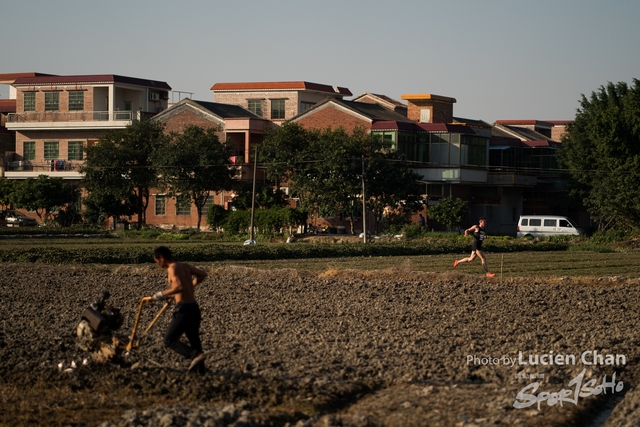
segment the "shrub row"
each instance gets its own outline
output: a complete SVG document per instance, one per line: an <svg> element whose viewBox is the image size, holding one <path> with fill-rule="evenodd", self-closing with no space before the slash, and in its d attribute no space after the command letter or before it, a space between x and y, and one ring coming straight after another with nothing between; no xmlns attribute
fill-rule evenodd
<svg viewBox="0 0 640 427"><path fill-rule="evenodd" d="M0 236L38 236L49 237L73 235L109 236L110 235L109 231L85 227L0 227Z"/></svg>
<svg viewBox="0 0 640 427"><path fill-rule="evenodd" d="M470 252L469 241L457 239L438 239L432 241L410 242L375 242L366 245L361 243L323 244L277 244L249 246L212 244L206 245L178 245L172 248L177 260L193 262L210 262L226 260L261 260L374 256L412 256ZM152 255L153 246L148 245L134 245L130 246L113 246L98 248L24 248L0 249L0 262L31 262L65 264L84 264L88 263L107 264L136 264L153 262ZM485 242L484 249L488 252L554 251L566 251L570 245L566 242L511 240L497 240Z"/></svg>

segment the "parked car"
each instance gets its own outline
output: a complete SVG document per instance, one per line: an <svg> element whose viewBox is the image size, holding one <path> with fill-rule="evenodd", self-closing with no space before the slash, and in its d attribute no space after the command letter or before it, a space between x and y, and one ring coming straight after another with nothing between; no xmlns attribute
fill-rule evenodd
<svg viewBox="0 0 640 427"><path fill-rule="evenodd" d="M9 227L37 226L37 222L35 219L31 218L20 212L11 210L3 211L4 218L2 221Z"/></svg>
<svg viewBox="0 0 640 427"><path fill-rule="evenodd" d="M517 229L517 237L544 237L560 235L579 235L583 232L568 218L563 216L541 215L524 215L519 218Z"/></svg>

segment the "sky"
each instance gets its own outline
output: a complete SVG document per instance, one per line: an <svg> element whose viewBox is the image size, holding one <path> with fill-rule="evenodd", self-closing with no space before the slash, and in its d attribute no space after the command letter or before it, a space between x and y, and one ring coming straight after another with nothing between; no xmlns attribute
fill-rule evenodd
<svg viewBox="0 0 640 427"><path fill-rule="evenodd" d="M0 7L0 73L35 72L62 75L111 74L165 81L176 91L192 93L195 100L214 101L210 88L217 82L304 81L346 87L356 96L366 92L382 94L400 101L403 94L434 94L456 98L453 116L487 121L529 119L546 120L573 120L582 95L588 95L610 82L631 82L640 76L640 0L400 0L392 1L372 0L225 0L114 0L106 1L78 0L5 0ZM8 87L0 84L0 100L9 98ZM185 95L173 94L175 102Z"/></svg>

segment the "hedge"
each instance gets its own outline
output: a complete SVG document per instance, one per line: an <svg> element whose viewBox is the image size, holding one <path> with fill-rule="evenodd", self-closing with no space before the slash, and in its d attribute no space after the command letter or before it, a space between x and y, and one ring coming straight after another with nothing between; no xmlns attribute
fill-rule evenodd
<svg viewBox="0 0 640 427"><path fill-rule="evenodd" d="M210 262L228 260L261 260L377 256L412 256L470 252L470 242L462 239L439 239L434 241L406 242L373 242L369 244L357 243L325 244L311 244L304 243L296 244L238 245L221 244L195 245L191 246L182 244L171 247L177 260L193 262ZM132 245L130 246L113 246L97 248L16 248L0 249L0 262L29 262L63 264L136 264L153 262L152 255L153 247L148 245ZM570 243L565 242L526 240L487 240L482 248L487 252L558 251L568 250Z"/></svg>

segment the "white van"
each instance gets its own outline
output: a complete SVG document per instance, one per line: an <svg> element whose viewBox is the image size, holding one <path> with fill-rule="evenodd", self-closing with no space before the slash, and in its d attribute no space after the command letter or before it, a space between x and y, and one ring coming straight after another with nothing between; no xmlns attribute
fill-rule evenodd
<svg viewBox="0 0 640 427"><path fill-rule="evenodd" d="M580 230L573 224L569 218L563 216L541 215L524 215L519 218L517 229L517 237L544 237L560 235L581 235Z"/></svg>

